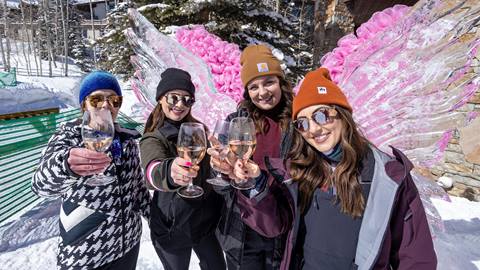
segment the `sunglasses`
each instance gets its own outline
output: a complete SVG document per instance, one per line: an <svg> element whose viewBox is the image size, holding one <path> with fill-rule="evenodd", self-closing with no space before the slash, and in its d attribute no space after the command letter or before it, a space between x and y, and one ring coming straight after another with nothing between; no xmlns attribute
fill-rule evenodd
<svg viewBox="0 0 480 270"><path fill-rule="evenodd" d="M300 132L306 132L309 130L310 126L310 120L312 120L317 124L322 126L323 125L329 124L333 122L335 118L338 118L338 113L335 108L327 107L322 107L317 110L313 113L312 114L311 118L303 117L297 118L297 120L293 121L293 124L295 128L296 129Z"/></svg>
<svg viewBox="0 0 480 270"><path fill-rule="evenodd" d="M122 96L113 95L106 97L102 95L91 95L87 97L87 101L89 102L90 106L97 108L101 108L106 99L108 101L109 105L115 108L119 108L122 104L123 98Z"/></svg>
<svg viewBox="0 0 480 270"><path fill-rule="evenodd" d="M180 95L172 93L170 93L166 95L166 100L167 104L171 106L175 106L177 103L181 101L186 107L191 107L195 102L195 98L189 95Z"/></svg>

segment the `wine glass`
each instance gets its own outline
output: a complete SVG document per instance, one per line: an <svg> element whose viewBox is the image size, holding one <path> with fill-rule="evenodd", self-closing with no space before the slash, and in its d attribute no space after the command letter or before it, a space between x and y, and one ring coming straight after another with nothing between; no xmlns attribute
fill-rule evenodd
<svg viewBox="0 0 480 270"><path fill-rule="evenodd" d="M229 127L229 131L228 142L230 151L234 153L236 157L246 163L254 153L256 145L256 131L254 123L252 119L248 117L237 117L232 120ZM234 188L242 190L252 189L255 185L253 179L249 178L243 181L239 182L231 181L231 184Z"/></svg>
<svg viewBox="0 0 480 270"><path fill-rule="evenodd" d="M111 113L109 110L102 109L100 110L95 109L91 111L85 111L83 115L81 133L85 147L85 148L99 152L104 152L108 150L113 140L115 131ZM114 181L114 177L104 175L102 171L102 173L95 175L86 181L86 184L93 186L99 186L108 184Z"/></svg>
<svg viewBox="0 0 480 270"><path fill-rule="evenodd" d="M226 158L227 151L225 151L228 144L228 137L229 127L230 123L226 121L222 120L217 120L215 126L213 134L214 138L216 138L217 142L212 143L212 147L219 152L220 160L222 160ZM216 177L212 178L206 180L206 182L212 185L225 187L230 185L230 182L223 179L221 173L218 171Z"/></svg>
<svg viewBox="0 0 480 270"><path fill-rule="evenodd" d="M178 136L177 144L177 148L178 156L190 162L191 162L192 166L198 165L204 157L207 149L207 144L205 132L203 124L197 123L186 122L181 124ZM180 196L187 198L194 198L202 196L204 192L202 188L193 184L193 179L191 179L190 183L185 187L180 188L177 192Z"/></svg>

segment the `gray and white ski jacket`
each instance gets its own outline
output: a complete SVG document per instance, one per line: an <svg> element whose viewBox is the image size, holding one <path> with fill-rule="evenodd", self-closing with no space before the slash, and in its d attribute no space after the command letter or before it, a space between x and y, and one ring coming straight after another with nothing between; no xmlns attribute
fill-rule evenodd
<svg viewBox="0 0 480 270"><path fill-rule="evenodd" d="M118 148L112 162L104 173L108 175L116 177L115 182L102 186L89 186L84 183L90 177L81 177L70 170L67 161L70 149L76 147L83 147L80 120L75 120L61 125L50 139L46 148L43 152L39 166L34 174L32 181L32 190L41 197L62 197L62 204L59 223L61 240L59 244L57 263L60 269L88 269L95 268L120 258L140 242L142 227L141 214L149 221L149 214L150 196L144 182L139 157L139 150L136 140L140 135L137 131L123 128L116 124L115 140Z"/></svg>

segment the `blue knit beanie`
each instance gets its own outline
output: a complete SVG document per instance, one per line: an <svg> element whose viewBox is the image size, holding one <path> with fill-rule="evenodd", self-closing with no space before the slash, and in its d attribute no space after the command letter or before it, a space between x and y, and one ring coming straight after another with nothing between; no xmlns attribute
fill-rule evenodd
<svg viewBox="0 0 480 270"><path fill-rule="evenodd" d="M104 71L93 71L86 76L82 81L80 85L79 98L80 105L86 97L96 90L105 89L113 90L117 95L122 96L121 88L117 80L111 73Z"/></svg>

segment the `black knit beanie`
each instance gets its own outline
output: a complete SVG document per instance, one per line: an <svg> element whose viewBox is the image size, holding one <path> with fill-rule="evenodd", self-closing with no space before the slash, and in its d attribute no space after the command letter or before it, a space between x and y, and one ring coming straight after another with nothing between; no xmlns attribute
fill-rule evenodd
<svg viewBox="0 0 480 270"><path fill-rule="evenodd" d="M167 68L161 75L161 79L157 87L156 98L157 101L166 93L171 90L179 89L180 90L185 90L193 96L195 95L195 87L191 80L191 77L189 73L183 70L175 68Z"/></svg>

